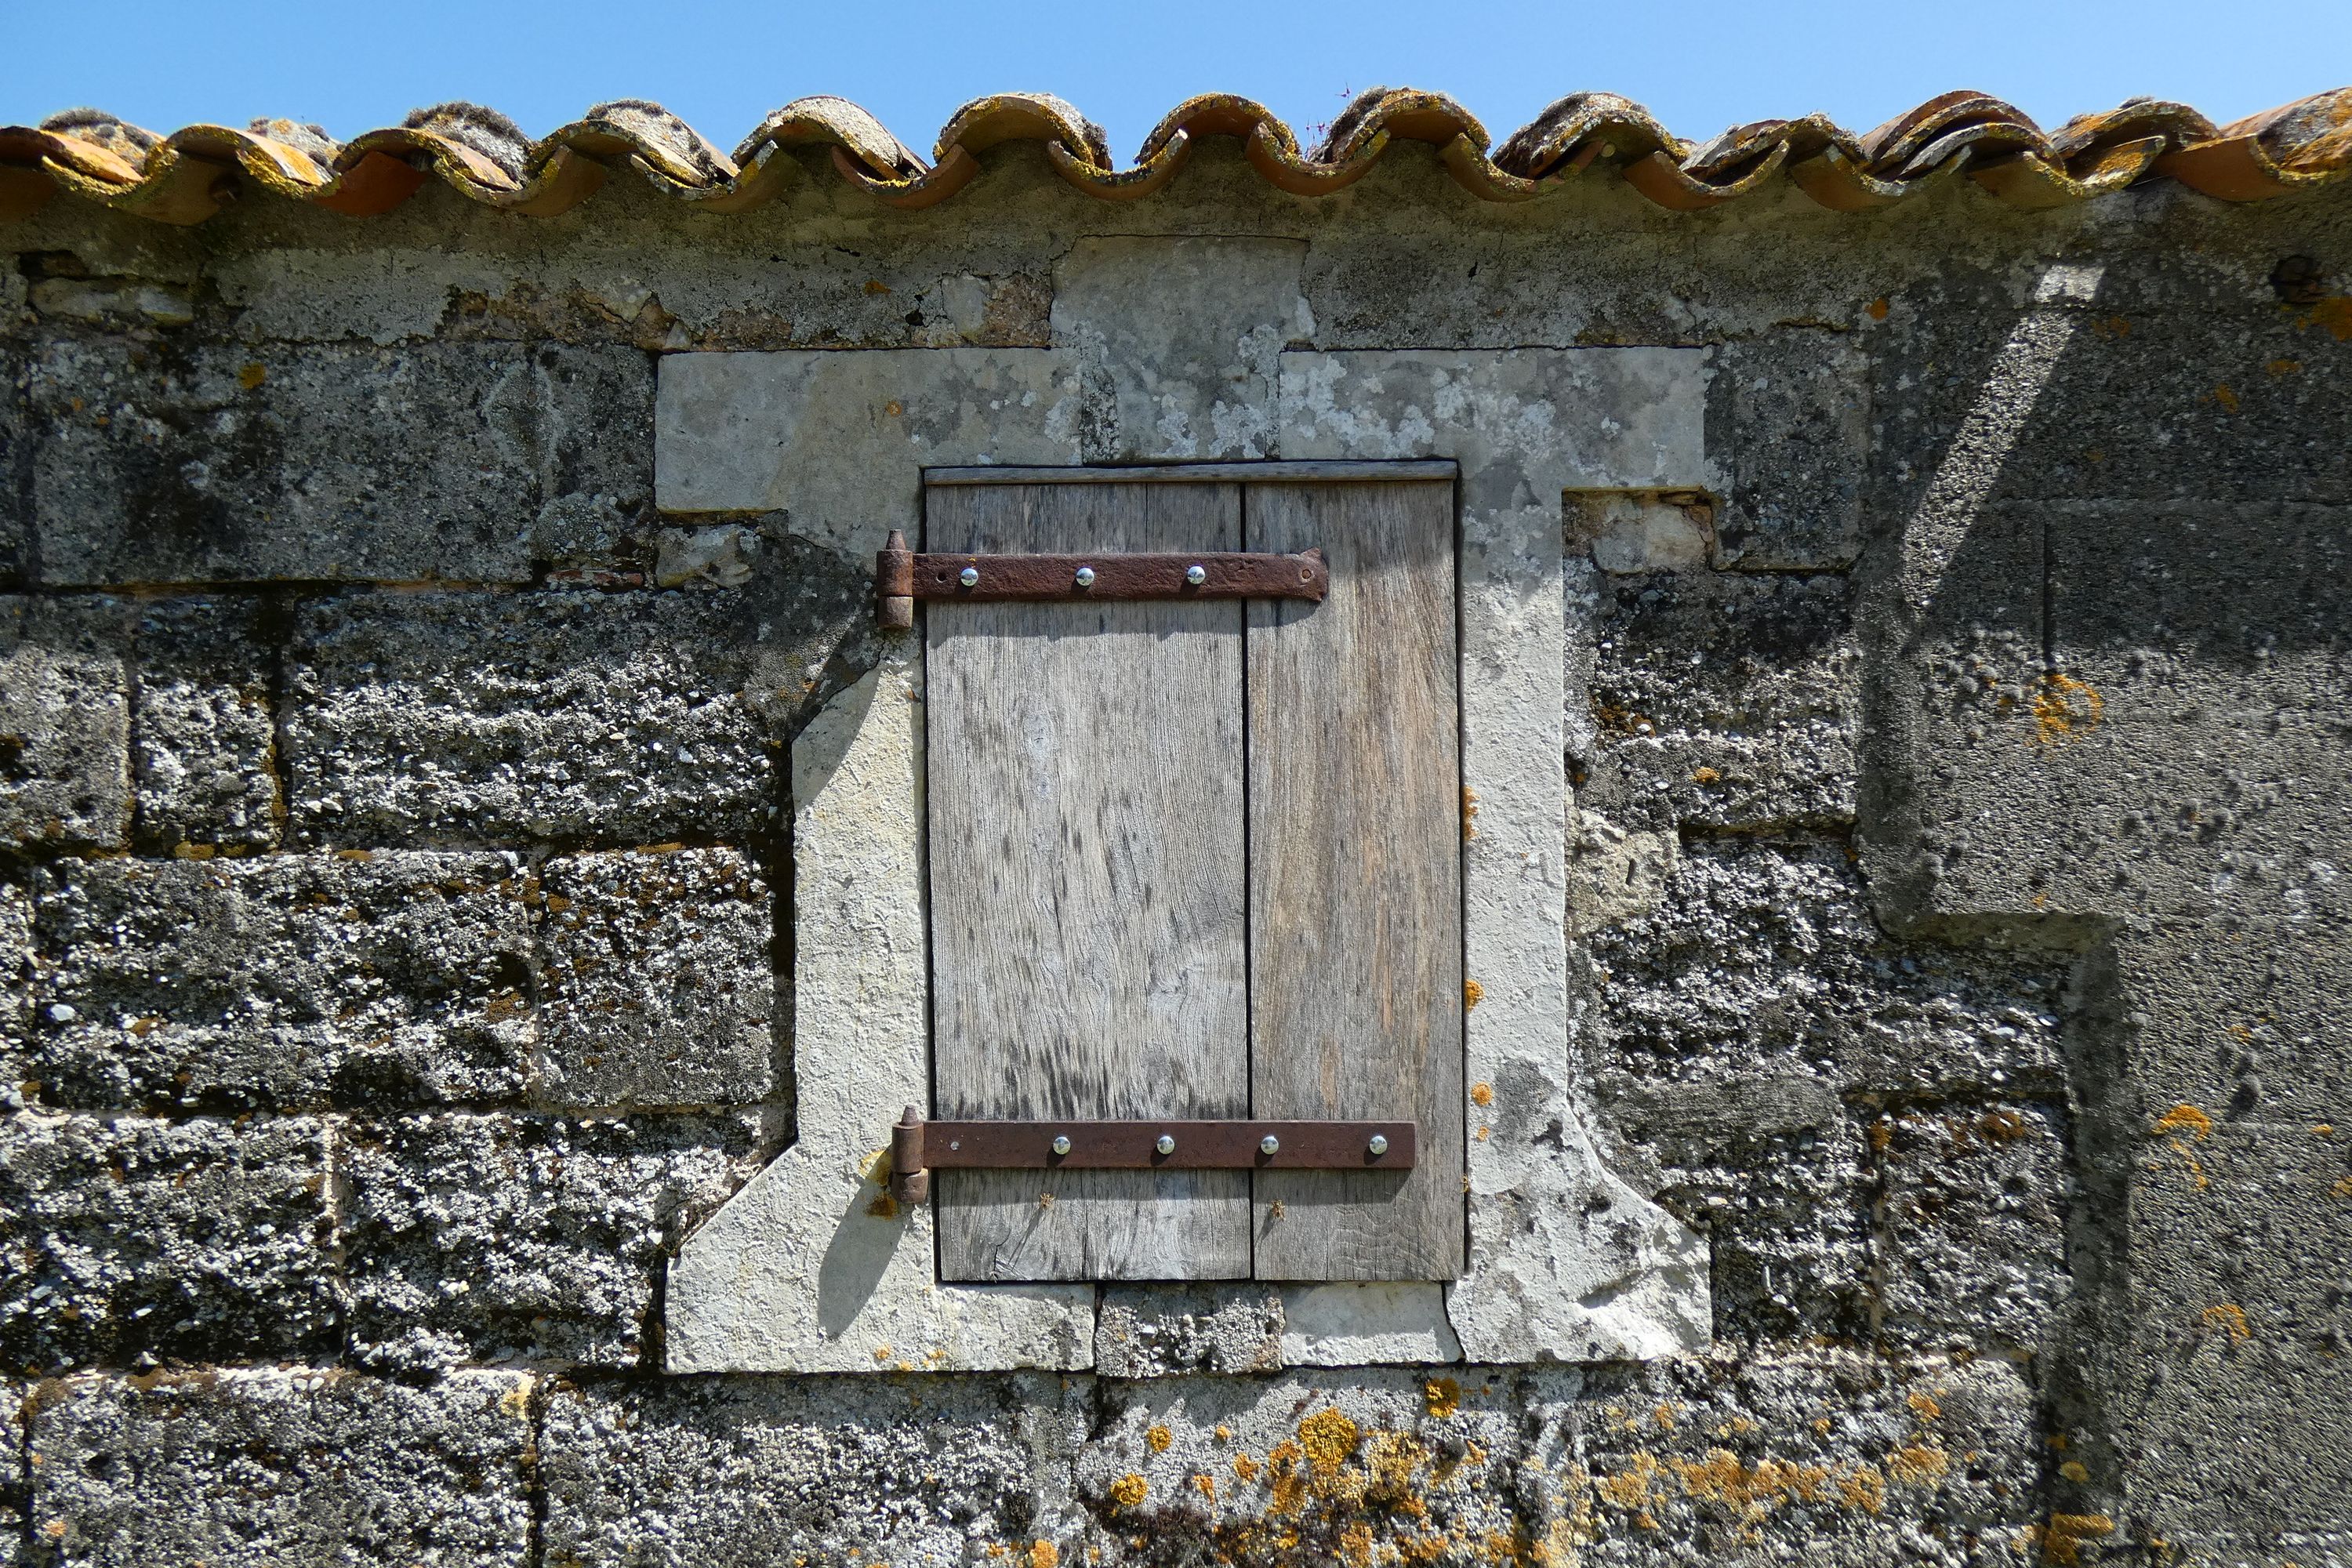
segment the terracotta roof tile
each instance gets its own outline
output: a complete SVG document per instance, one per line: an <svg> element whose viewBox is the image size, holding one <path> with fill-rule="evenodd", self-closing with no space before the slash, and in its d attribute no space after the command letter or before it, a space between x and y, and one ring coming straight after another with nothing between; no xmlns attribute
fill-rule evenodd
<svg viewBox="0 0 2352 1568"><path fill-rule="evenodd" d="M1069 183L1100 199L1132 199L1165 186L1203 137L1237 137L1255 171L1278 189L1312 197L1358 181L1399 141L1433 144L1460 184L1489 202L1526 201L1567 180L1616 174L1661 206L1696 211L1786 180L1823 205L1847 212L1885 205L1964 173L2009 205L2030 209L2086 199L2162 176L2226 201L2253 201L2336 180L2352 169L2352 88L2324 93L2220 127L2187 105L2142 100L2045 132L2011 104L1972 90L1944 94L1859 137L1820 116L1742 124L1699 144L1680 140L1637 103L1602 92L1564 97L1496 146L1475 116L1444 94L1380 87L1356 97L1311 151L1262 105L1230 94L1194 97L1153 128L1132 167L1118 167L1098 129L1065 100L1041 94L998 94L965 104L944 127L927 163L857 105L835 97L806 97L771 113L730 157L656 103L615 100L534 142L499 112L464 102L439 105L339 143L318 126L259 119L244 130L197 124L163 137L93 109L69 110L35 127L0 127L0 220L31 213L59 190L167 223L196 224L216 210L237 181L354 216L386 211L434 177L490 207L541 216L586 200L613 172L631 172L682 203L723 213L761 205L805 174L794 150L824 148L839 177L892 205L919 209L952 196L980 171L980 154L1006 141L1036 141Z"/></svg>

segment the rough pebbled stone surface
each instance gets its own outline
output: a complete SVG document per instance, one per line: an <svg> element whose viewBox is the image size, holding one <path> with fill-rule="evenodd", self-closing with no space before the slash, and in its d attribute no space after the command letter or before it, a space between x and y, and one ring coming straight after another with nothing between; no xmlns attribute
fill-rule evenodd
<svg viewBox="0 0 2352 1568"><path fill-rule="evenodd" d="M1655 1200L1708 1237L1715 1338L1725 1344L1868 1343L1877 1300L1869 1159L1855 1119L1827 1085L1811 1076L1754 1077L1732 1085L1696 1084L1631 1090L1610 1104L1609 1122L1639 1163L1654 1169Z"/></svg>
<svg viewBox="0 0 2352 1568"><path fill-rule="evenodd" d="M539 1458L546 1493L544 1561L574 1568L761 1568L782 1563L957 1563L1001 1560L1022 1564L1082 1562L1068 1478L1074 1454L1087 1430L1084 1384L1041 1373L994 1377L702 1378L561 1386L551 1395Z"/></svg>
<svg viewBox="0 0 2352 1568"><path fill-rule="evenodd" d="M1098 1300L1095 1338L1095 1368L1103 1376L1120 1378L1160 1377L1200 1373L1230 1373L1272 1371L1283 1366L1284 1302L1278 1288L1245 1285L1105 1287Z"/></svg>
<svg viewBox="0 0 2352 1568"><path fill-rule="evenodd" d="M2061 1078L2060 1000L2066 956L2027 950L1897 943L1884 937L1870 911L1863 881L1842 845L1702 838L1675 856L1654 908L1596 932L1589 953L1601 972L1601 1019L1590 1070L1606 1096L1633 1084L1723 1082L1800 1071L1834 1085L1921 1092L2020 1083L2053 1084Z"/></svg>
<svg viewBox="0 0 2352 1568"><path fill-rule="evenodd" d="M775 1140L763 1116L745 1114L578 1118L471 1114L410 1118L352 1126L343 1163L346 1264L353 1353L367 1364L403 1371L517 1356L621 1367L645 1363L662 1258L759 1164Z"/></svg>
<svg viewBox="0 0 2352 1568"><path fill-rule="evenodd" d="M525 582L532 573L531 527L540 510L588 498L635 510L650 494L652 368L646 355L624 349L447 343L385 346L189 345L60 337L45 343L32 365L29 398L37 440L31 485L41 529L41 583L49 585L304 580Z"/></svg>
<svg viewBox="0 0 2352 1568"><path fill-rule="evenodd" d="M1571 619L1571 643L1590 637L1591 671L1584 697L1593 738L1577 786L1580 804L1625 826L1656 828L1678 822L1706 828L1747 831L1837 826L1853 819L1859 696L1848 586L1843 577L1822 575L1742 576L1696 571L1600 577L1581 625Z"/></svg>
<svg viewBox="0 0 2352 1568"><path fill-rule="evenodd" d="M129 681L125 665L125 605L111 598L64 601L0 596L0 845L20 853L124 847L130 825Z"/></svg>
<svg viewBox="0 0 2352 1568"><path fill-rule="evenodd" d="M532 1033L530 917L524 865L514 855L348 852L236 858L61 861L39 868L33 881L41 973L35 988L34 1061L48 1102L84 1107L365 1106L514 1096L523 1086Z"/></svg>
<svg viewBox="0 0 2352 1568"><path fill-rule="evenodd" d="M181 1121L16 1114L0 1122L0 1364L31 1375L90 1365L124 1365L142 1354L230 1361L333 1353L341 1342L330 1187L330 1130L310 1118Z"/></svg>
<svg viewBox="0 0 2352 1568"><path fill-rule="evenodd" d="M746 700L752 605L729 593L370 595L310 602L302 612L291 657L286 741L293 832L301 841L369 846L441 842L499 843L546 838L632 845L713 832L737 839L772 827L773 773L760 725Z"/></svg>
<svg viewBox="0 0 2352 1568"><path fill-rule="evenodd" d="M1867 1568L1895 1561L1952 1565L2032 1561L2041 1516L2036 1501L2043 1452L2030 1384L2008 1363L1922 1363L1895 1373L1860 1356L1783 1362L1682 1361L1591 1371L1547 1400L1541 1373L1529 1399L1536 1450L1555 1489L1556 1539L1585 1546L1576 1561L1601 1564L1805 1562Z"/></svg>
<svg viewBox="0 0 2352 1568"><path fill-rule="evenodd" d="M2065 1229L2069 1205L2069 1138L2063 1109L2045 1103L1990 1103L1924 1107L1890 1113L1871 1123L1868 1133L1880 1180L1877 1216L1883 1246L1884 1338L1912 1352L1984 1351L2033 1353L2047 1349L2072 1285Z"/></svg>
<svg viewBox="0 0 2352 1568"><path fill-rule="evenodd" d="M1094 1519L1090 1542L1107 1563L1158 1565L1212 1562L1308 1563L1353 1561L1509 1561L1516 1542L1514 1510L1521 1424L1509 1373L1491 1370L1359 1370L1290 1372L1270 1379L1181 1378L1103 1385L1101 1417L1076 1465L1078 1496Z"/></svg>
<svg viewBox="0 0 2352 1568"><path fill-rule="evenodd" d="M540 937L540 1037L534 1100L558 1106L677 1105L759 1101L775 1089L774 1052L779 991L775 970L775 900L757 867L739 850L716 848L653 850L560 857L547 862L539 878L545 912Z"/></svg>
<svg viewBox="0 0 2352 1568"><path fill-rule="evenodd" d="M135 837L144 851L168 853L184 845L270 847L278 841L284 809L275 772L274 639L279 616L272 602L251 596L164 600L140 605L133 633L139 693L130 735L136 793Z"/></svg>
<svg viewBox="0 0 2352 1568"><path fill-rule="evenodd" d="M376 1568L522 1568L530 1559L534 1377L525 1373L471 1371L415 1387L339 1371L296 1368L136 1377L85 1376L39 1385L32 1397L35 1537L58 1568L257 1568L331 1563Z"/></svg>

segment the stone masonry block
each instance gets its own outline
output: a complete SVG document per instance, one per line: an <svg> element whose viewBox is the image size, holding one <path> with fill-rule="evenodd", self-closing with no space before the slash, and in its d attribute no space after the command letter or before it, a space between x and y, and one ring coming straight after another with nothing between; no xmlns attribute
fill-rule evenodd
<svg viewBox="0 0 2352 1568"><path fill-rule="evenodd" d="M41 581L53 585L304 580L521 582L532 575L534 521L542 509L597 501L638 509L650 492L653 373L647 357L633 349L481 343L178 347L110 340L57 338L41 348L31 372L31 417L39 436L31 484L42 527Z"/></svg>
<svg viewBox="0 0 2352 1568"><path fill-rule="evenodd" d="M1105 1288L1097 1312L1095 1342L1095 1369L1104 1376L1124 1378L1158 1377L1202 1373L1250 1373L1277 1370L1283 1363L1284 1307L1280 1291L1267 1286L1112 1286Z"/></svg>
<svg viewBox="0 0 2352 1568"><path fill-rule="evenodd" d="M1677 820L1706 827L1741 829L1844 823L1853 817L1859 663L1846 582L1835 576L1743 577L1704 572L1603 577L1593 599L1591 673L1588 689L1593 740L1579 787L1580 803L1627 826L1663 826Z"/></svg>
<svg viewBox="0 0 2352 1568"><path fill-rule="evenodd" d="M143 1352L176 1358L238 1360L332 1352L341 1338L329 1202L329 1134L323 1123L308 1119L165 1121L130 1117L112 1121L18 1113L0 1125L0 1361L27 1373L130 1362Z"/></svg>
<svg viewBox="0 0 2352 1568"><path fill-rule="evenodd" d="M1643 1566L1668 1560L1756 1565L1800 1561L1844 1568L1875 1568L1893 1560L1950 1566L2017 1561L2036 1520L2042 1446L2033 1392L2012 1364L1989 1360L1962 1364L1925 1363L1896 1373L1871 1357L1832 1355L1791 1362L1664 1362L1638 1367L1594 1369L1548 1399L1540 1379L1529 1401L1538 1449L1564 1494L1556 1508L1587 1564Z"/></svg>
<svg viewBox="0 0 2352 1568"><path fill-rule="evenodd" d="M1895 942L1877 930L1856 868L1840 846L1727 839L1694 841L1672 860L1654 906L1591 935L1588 951L1598 970L1601 1015L1590 1072L1605 1100L1640 1084L1740 1081L1801 1071L1833 1086L1909 1092L2026 1083L2054 1088L2063 1081L2058 1005L2068 958L2031 949Z"/></svg>
<svg viewBox="0 0 2352 1568"><path fill-rule="evenodd" d="M1868 357L1844 334L1811 329L1730 342L1718 349L1707 402L1708 447L1713 454L1728 453L1729 491L1717 525L1717 565L1755 571L1836 568L1854 562L1864 543L1863 493L1871 441Z"/></svg>
<svg viewBox="0 0 2352 1568"><path fill-rule="evenodd" d="M33 1020L31 989L35 973L32 899L25 888L16 882L0 882L0 1107L20 1110L36 1091L30 1037Z"/></svg>
<svg viewBox="0 0 2352 1568"><path fill-rule="evenodd" d="M0 346L0 585L13 587L20 585L29 566L32 521L16 477L32 459L22 389L26 378L24 355L9 347ZM11 308L4 285L0 285L0 311Z"/></svg>
<svg viewBox="0 0 2352 1568"><path fill-rule="evenodd" d="M1872 1122L1869 1138L1879 1176L1884 1306L1883 1338L1916 1352L2039 1352L2047 1346L2071 1287L2066 1229L2070 1170L2066 1118L2062 1109L2046 1103L1942 1104L1890 1112Z"/></svg>
<svg viewBox="0 0 2352 1568"><path fill-rule="evenodd" d="M530 1476L534 1378L528 1373L474 1370L416 1387L339 1371L294 1368L131 1378L86 1376L39 1385L31 1402L36 1535L58 1568L290 1568L330 1563L362 1568L520 1568L531 1560Z"/></svg>
<svg viewBox="0 0 2352 1568"><path fill-rule="evenodd" d="M2352 365L2352 342L2316 324L2313 314L2267 300L2249 308L2121 312L2098 308L2015 312L1940 311L1918 315L1874 364L1872 411L1881 468L1900 485L1930 486L1973 430L2000 433L1982 478L1987 494L2003 499L2342 502L2352 498L2352 478L2340 456L2352 438L2352 412L2332 388Z"/></svg>
<svg viewBox="0 0 2352 1568"><path fill-rule="evenodd" d="M2100 721L2239 726L2269 715L2331 710L2352 676L2352 508L2245 501L2192 503L2073 502L2034 509L2046 535L2050 566L2050 632L2057 668L2095 694Z"/></svg>
<svg viewBox="0 0 2352 1568"><path fill-rule="evenodd" d="M796 1562L1074 1563L1082 1561L1069 1500L1070 1458L1086 1432L1086 1384L1037 1373L1001 1377L776 1378L689 1379L560 1387L550 1399L540 1454L546 1499L545 1562L582 1568L761 1568Z"/></svg>
<svg viewBox="0 0 2352 1568"><path fill-rule="evenodd" d="M540 936L541 1039L534 1098L543 1103L584 1106L741 1103L766 1100L774 1088L777 1005L774 898L755 864L736 849L672 849L558 857L541 872L546 910Z"/></svg>
<svg viewBox="0 0 2352 1568"><path fill-rule="evenodd" d="M516 1096L523 1087L531 1037L530 916L523 868L511 855L345 852L333 854L51 863L36 872L36 933L43 969L35 994L35 1061L47 1101L92 1108L155 1105L230 1108L393 1103Z"/></svg>
<svg viewBox="0 0 2352 1568"><path fill-rule="evenodd" d="M1799 1076L1752 1080L1733 1086L1685 1085L1630 1092L1611 1105L1608 1122L1655 1172L1655 1201L1708 1237L1716 1341L1722 1343L1867 1342L1875 1299L1869 1178L1860 1130L1834 1092L1818 1079Z"/></svg>
<svg viewBox="0 0 2352 1568"><path fill-rule="evenodd" d="M573 1119L474 1114L415 1117L353 1126L346 1162L345 1248L355 1352L369 1364L406 1370L519 1355L600 1365L645 1364L656 1278L680 1239L757 1168L775 1142L765 1119L744 1115Z"/></svg>
<svg viewBox="0 0 2352 1568"><path fill-rule="evenodd" d="M26 1452L27 1447L25 1411L29 1392L28 1385L0 1378L0 1445L5 1445L5 1453L0 1453L0 1563L12 1568L28 1568L31 1563Z"/></svg>
<svg viewBox="0 0 2352 1568"><path fill-rule="evenodd" d="M2126 1506L2160 1534L2192 1539L2234 1532L2352 1531L2352 1130L2340 1121L2222 1120L2183 1106L2150 1120L2141 1137L2122 1224L2129 1288L2109 1422L2124 1458L2121 1482Z"/></svg>
<svg viewBox="0 0 2352 1568"><path fill-rule="evenodd" d="M275 734L268 605L257 597L205 597L142 604L132 628L139 694L131 727L131 760L137 796L135 831L142 847L167 853L184 844L268 846L277 842L282 808L274 769Z"/></svg>
<svg viewBox="0 0 2352 1568"><path fill-rule="evenodd" d="M751 608L740 593L711 592L373 595L315 602L303 608L296 635L286 741L294 831L303 841L372 844L444 840L494 843L553 838L641 845L691 834L740 837L772 826L773 775L761 728L745 699Z"/></svg>
<svg viewBox="0 0 2352 1568"><path fill-rule="evenodd" d="M1352 1370L1292 1372L1267 1379L1181 1378L1103 1385L1104 1412L1077 1462L1078 1495L1096 1521L1095 1541L1108 1563L1300 1563L1507 1559L1513 1541L1514 1464L1519 1450L1519 1414L1507 1373Z"/></svg>
<svg viewBox="0 0 2352 1568"><path fill-rule="evenodd" d="M130 692L125 663L124 605L117 600L60 601L0 597L0 845L22 852L83 847L121 848L125 843L131 812L129 737Z"/></svg>
<svg viewBox="0 0 2352 1568"><path fill-rule="evenodd" d="M2113 938L2119 978L2128 999L2125 1060L2142 1118L2151 1122L2184 1102L2214 1118L2243 1118L2262 1121L2352 1121L2352 1060L2343 1045L2352 1035L2352 921L2317 918L2271 922L2219 919L2121 922Z"/></svg>

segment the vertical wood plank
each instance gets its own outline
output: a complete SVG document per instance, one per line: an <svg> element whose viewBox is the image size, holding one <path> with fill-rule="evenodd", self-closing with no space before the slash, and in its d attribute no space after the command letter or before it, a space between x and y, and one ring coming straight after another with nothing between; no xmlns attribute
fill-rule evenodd
<svg viewBox="0 0 2352 1568"><path fill-rule="evenodd" d="M1320 545L1331 561L1331 594L1320 606L1253 601L1248 610L1247 669L1251 902L1253 1114L1265 1118L1412 1118L1420 1124L1420 1159L1411 1173L1257 1173L1255 1178L1255 1277L1271 1280L1451 1279L1462 1271L1465 1243L1461 840L1454 536L1450 483L1252 485L1245 495L1246 549L1284 552Z"/></svg>
<svg viewBox="0 0 2352 1568"><path fill-rule="evenodd" d="M927 608L929 802L936 1103L943 1118L1243 1117L1249 1111L1241 603L932 604ZM945 1279L1246 1279L1250 1270L1248 1172L949 1172L934 1178ZM927 496L927 549L942 552L1209 551L1240 548L1237 487L1105 485L942 488Z"/></svg>

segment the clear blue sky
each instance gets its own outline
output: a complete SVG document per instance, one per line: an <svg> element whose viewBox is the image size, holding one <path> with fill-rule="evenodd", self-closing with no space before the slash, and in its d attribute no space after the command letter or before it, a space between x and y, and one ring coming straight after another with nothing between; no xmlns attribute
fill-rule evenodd
<svg viewBox="0 0 2352 1568"><path fill-rule="evenodd" d="M992 90L1058 92L1104 126L1123 160L1164 110L1195 91L1229 90L1258 98L1300 128L1331 118L1349 89L1402 84L1453 92L1500 138L1554 98L1576 89L1611 89L1646 103L1681 135L1700 140L1734 122L1823 110L1857 132L1940 91L1965 85L2008 98L2046 125L2138 95L2185 100L2221 121L2352 81L2352 2L2335 0L2283 8L2221 0L2062 0L1836 4L1514 4L1457 9L1442 0L1231 4L1223 0L1161 0L1148 5L976 0L845 0L726 5L604 0L246 5L134 0L0 0L0 123L29 123L62 107L90 103L156 130L273 114L318 121L341 137L396 121L413 106L461 97L499 108L537 136L610 97L663 101L729 150L772 108L807 93L855 98L922 154L957 104Z"/></svg>

